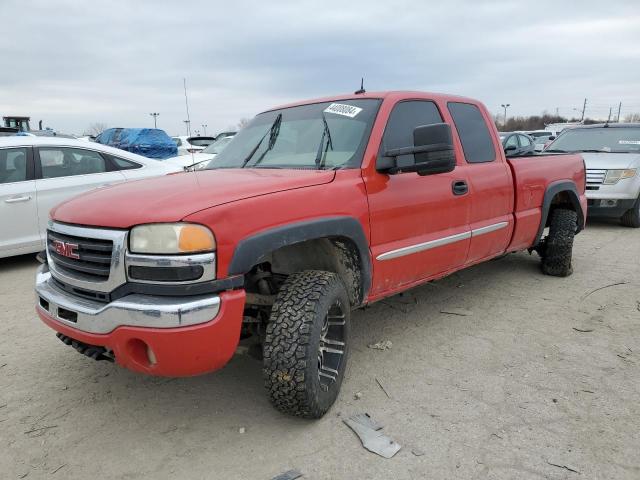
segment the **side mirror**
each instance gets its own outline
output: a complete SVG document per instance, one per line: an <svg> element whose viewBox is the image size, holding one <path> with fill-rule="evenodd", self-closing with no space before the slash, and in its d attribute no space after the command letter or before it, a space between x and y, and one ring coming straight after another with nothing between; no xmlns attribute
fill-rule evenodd
<svg viewBox="0 0 640 480"><path fill-rule="evenodd" d="M455 155L450 126L445 123L417 126L413 132L414 146L392 149L384 152L383 156L378 158L376 165L378 171L391 174L410 172L416 172L420 175L428 175L453 171L455 167ZM398 157L413 155L413 161L405 162L398 161Z"/></svg>
<svg viewBox="0 0 640 480"><path fill-rule="evenodd" d="M556 136L550 136L548 139L548 141L551 141L556 139Z"/></svg>
<svg viewBox="0 0 640 480"><path fill-rule="evenodd" d="M516 151L518 147L514 145L510 145L506 147L505 146L504 151L506 153L514 152Z"/></svg>

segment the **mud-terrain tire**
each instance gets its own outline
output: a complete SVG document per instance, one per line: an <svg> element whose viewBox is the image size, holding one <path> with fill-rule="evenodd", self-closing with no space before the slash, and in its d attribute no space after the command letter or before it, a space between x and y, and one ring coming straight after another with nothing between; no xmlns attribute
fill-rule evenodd
<svg viewBox="0 0 640 480"><path fill-rule="evenodd" d="M571 275L572 271L572 250L574 238L577 227L577 216L576 211L558 208L552 211L550 220L549 233L545 240L544 254L542 260L542 270L546 275L565 277Z"/></svg>
<svg viewBox="0 0 640 480"><path fill-rule="evenodd" d="M640 196L636 201L633 207L625 212L621 218L621 222L623 226L634 228L640 228Z"/></svg>
<svg viewBox="0 0 640 480"><path fill-rule="evenodd" d="M263 347L263 374L270 401L276 408L284 413L305 418L320 418L328 411L338 396L347 363L350 327L350 304L346 289L339 277L334 273L312 270L291 274L282 286L273 305Z"/></svg>

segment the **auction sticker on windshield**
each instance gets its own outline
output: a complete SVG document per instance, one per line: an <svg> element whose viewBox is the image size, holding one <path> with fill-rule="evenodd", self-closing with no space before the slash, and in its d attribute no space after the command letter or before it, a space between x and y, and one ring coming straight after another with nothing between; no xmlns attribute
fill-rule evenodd
<svg viewBox="0 0 640 480"><path fill-rule="evenodd" d="M362 108L356 107L351 105L335 103L330 104L324 111L326 113L331 113L348 117L353 118L359 114L362 110Z"/></svg>

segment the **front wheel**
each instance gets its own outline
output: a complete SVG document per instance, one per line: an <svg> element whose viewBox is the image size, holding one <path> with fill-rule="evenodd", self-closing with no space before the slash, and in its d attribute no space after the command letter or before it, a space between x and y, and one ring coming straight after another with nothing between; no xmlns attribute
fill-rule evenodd
<svg viewBox="0 0 640 480"><path fill-rule="evenodd" d="M350 303L345 287L337 274L324 271L304 271L290 275L281 288L273 305L263 347L263 373L270 400L277 409L287 414L309 418L320 418L327 412L337 398L347 363L350 322Z"/></svg>
<svg viewBox="0 0 640 480"><path fill-rule="evenodd" d="M542 272L548 275L565 277L572 274L572 250L575 233L577 229L577 215L575 211L566 209L557 208L551 212L551 216L549 228L549 233L545 240L542 262Z"/></svg>
<svg viewBox="0 0 640 480"><path fill-rule="evenodd" d="M640 228L640 196L636 201L633 207L625 212L621 218L622 225L629 227L636 228Z"/></svg>

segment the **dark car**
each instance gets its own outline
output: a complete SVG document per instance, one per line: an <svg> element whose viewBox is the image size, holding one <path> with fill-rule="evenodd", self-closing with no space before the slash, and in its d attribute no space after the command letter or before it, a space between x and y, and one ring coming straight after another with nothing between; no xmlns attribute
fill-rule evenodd
<svg viewBox="0 0 640 480"><path fill-rule="evenodd" d="M500 139L504 150L507 157L512 157L532 155L535 153L535 141L528 135L516 132L499 132Z"/></svg>

